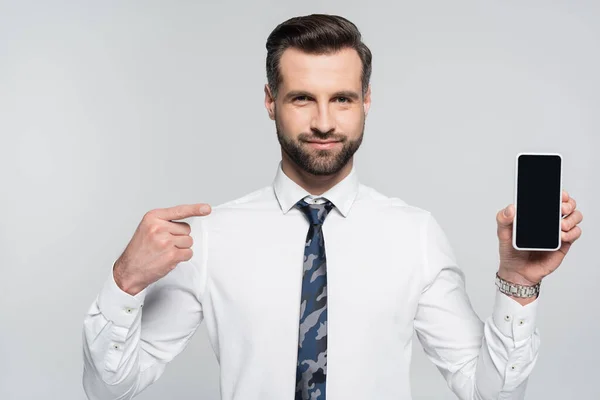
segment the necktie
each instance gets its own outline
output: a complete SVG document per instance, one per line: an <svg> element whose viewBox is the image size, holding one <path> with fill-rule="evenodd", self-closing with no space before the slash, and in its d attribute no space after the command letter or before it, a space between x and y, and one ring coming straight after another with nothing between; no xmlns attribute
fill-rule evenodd
<svg viewBox="0 0 600 400"><path fill-rule="evenodd" d="M301 199L296 205L305 215L310 224L306 238L303 269L299 329L299 333L295 400L326 400L325 392L327 365L327 283L325 250L322 225L327 215L334 206L329 200L322 204L309 204Z"/></svg>

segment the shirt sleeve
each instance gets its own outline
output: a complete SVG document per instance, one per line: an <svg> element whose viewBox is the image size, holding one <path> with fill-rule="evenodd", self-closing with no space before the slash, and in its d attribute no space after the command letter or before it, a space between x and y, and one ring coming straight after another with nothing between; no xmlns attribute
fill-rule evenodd
<svg viewBox="0 0 600 400"><path fill-rule="evenodd" d="M202 299L206 270L206 235L199 223L192 226L193 248L194 254L191 260L180 263L164 277L134 296L122 291L116 283L111 268L110 275L84 318L83 329L83 387L89 400L118 399L131 399L157 380L162 374L167 364L184 349L203 320Z"/></svg>
<svg viewBox="0 0 600 400"><path fill-rule="evenodd" d="M497 289L491 316L483 322L476 314L466 293L464 272L458 267L447 237L433 216L429 215L424 225L422 246L426 281L418 305L415 320L415 330L427 356L442 374L451 390L462 400L523 399L529 376L537 360L540 340L535 321L538 299L524 306L499 291L491 279L490 290Z"/></svg>

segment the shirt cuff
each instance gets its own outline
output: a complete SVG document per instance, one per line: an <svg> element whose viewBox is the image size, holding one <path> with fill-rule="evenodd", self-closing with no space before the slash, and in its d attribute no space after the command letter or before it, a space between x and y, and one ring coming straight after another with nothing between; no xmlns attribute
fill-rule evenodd
<svg viewBox="0 0 600 400"><path fill-rule="evenodd" d="M492 316L494 323L500 331L507 337L512 338L515 343L528 338L535 332L535 321L537 313L537 308L539 301L539 296L532 302L524 306L505 294L497 290L495 300Z"/></svg>
<svg viewBox="0 0 600 400"><path fill-rule="evenodd" d="M111 269L110 276L106 281L98 297L98 306L100 311L108 320L112 321L115 325L127 328L131 327L137 315L141 311L148 288L145 288L134 296L129 294L124 291L116 284L113 273L114 263Z"/></svg>

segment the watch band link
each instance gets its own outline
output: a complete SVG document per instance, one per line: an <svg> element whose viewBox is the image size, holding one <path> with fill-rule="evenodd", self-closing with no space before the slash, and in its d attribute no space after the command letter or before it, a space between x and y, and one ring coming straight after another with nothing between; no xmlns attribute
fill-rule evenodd
<svg viewBox="0 0 600 400"><path fill-rule="evenodd" d="M537 283L536 285L530 286L521 285L517 284L504 280L498 276L498 273L496 273L496 285L501 292L510 296L521 298L530 298L539 295L540 290L541 282Z"/></svg>

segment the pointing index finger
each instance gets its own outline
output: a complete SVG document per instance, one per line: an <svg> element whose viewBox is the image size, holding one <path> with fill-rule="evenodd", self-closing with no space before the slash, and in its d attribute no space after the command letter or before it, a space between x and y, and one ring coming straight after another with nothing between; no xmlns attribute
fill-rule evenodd
<svg viewBox="0 0 600 400"><path fill-rule="evenodd" d="M170 221L173 220L177 220L195 216L202 216L206 215L210 213L211 209L209 205L204 203L198 204L190 204L180 205L168 208L158 209L156 215L161 219Z"/></svg>

